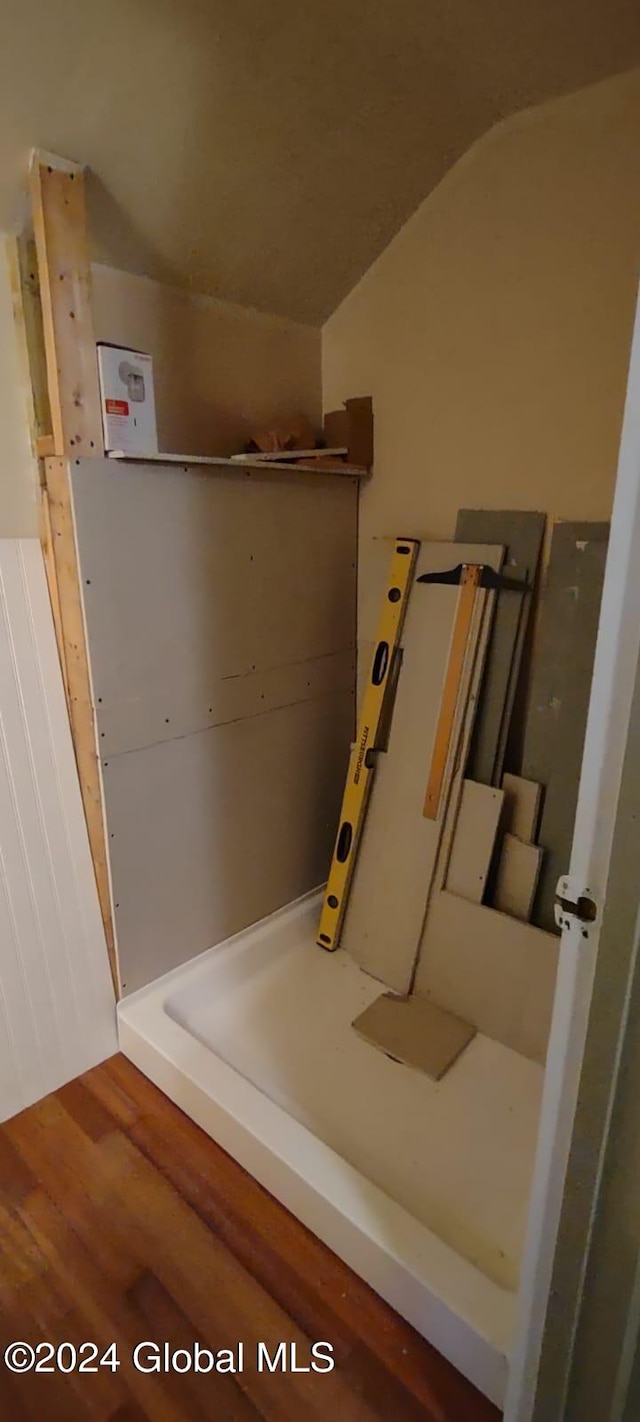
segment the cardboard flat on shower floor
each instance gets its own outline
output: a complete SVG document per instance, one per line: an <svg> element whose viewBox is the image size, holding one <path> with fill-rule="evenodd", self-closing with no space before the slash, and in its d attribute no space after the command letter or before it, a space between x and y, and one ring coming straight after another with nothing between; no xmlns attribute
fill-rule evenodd
<svg viewBox="0 0 640 1422"><path fill-rule="evenodd" d="M382 995L354 1020L353 1027L360 1036L394 1060L418 1069L437 1082L441 1079L475 1035L475 1028L458 1017L419 995L403 996L388 993Z"/></svg>

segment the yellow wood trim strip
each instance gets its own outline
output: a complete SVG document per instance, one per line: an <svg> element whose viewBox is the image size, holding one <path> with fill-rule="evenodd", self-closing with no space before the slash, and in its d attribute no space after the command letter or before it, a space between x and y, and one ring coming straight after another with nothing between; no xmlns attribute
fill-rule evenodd
<svg viewBox="0 0 640 1422"><path fill-rule="evenodd" d="M435 820L438 816L446 764L448 756L476 595L483 568L478 565L465 565L462 573L450 650L424 803L423 813L425 818Z"/></svg>
<svg viewBox="0 0 640 1422"><path fill-rule="evenodd" d="M110 963L116 991L119 995L118 975L112 914L102 788L98 759L95 718L86 647L82 602L79 583L68 467L66 459L53 458L45 460L45 470L51 542L54 558L61 631L71 727L86 821Z"/></svg>

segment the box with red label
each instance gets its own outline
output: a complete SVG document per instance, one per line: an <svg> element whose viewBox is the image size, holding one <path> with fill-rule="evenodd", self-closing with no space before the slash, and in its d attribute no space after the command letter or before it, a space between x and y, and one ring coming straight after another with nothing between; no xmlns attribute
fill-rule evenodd
<svg viewBox="0 0 640 1422"><path fill-rule="evenodd" d="M97 349L105 449L140 455L158 453L158 447L155 408L152 358L147 354L99 342Z"/></svg>

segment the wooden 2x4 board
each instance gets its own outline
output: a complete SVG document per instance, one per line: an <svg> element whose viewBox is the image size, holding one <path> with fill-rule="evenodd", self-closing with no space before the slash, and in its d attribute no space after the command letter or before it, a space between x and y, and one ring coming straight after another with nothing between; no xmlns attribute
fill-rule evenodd
<svg viewBox="0 0 640 1422"><path fill-rule="evenodd" d="M353 877L341 942L363 969L396 991L406 993L410 987L448 802L448 791L455 766L463 759L470 729L469 718L458 708L438 820L425 819L423 809L457 604L458 587L443 583L417 584L417 580L423 573L446 573L461 563L486 565L499 572L503 554L502 548L448 543L422 545L404 629L403 656L387 750L377 756L374 783ZM477 615L471 632L466 674L467 689L479 678L488 629L487 619L495 594L482 590L477 593Z"/></svg>

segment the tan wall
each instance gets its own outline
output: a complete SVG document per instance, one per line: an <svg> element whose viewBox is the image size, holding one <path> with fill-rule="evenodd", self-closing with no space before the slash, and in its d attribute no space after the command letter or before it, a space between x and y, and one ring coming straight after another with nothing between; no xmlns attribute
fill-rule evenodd
<svg viewBox="0 0 640 1422"><path fill-rule="evenodd" d="M323 372L325 409L351 394L373 393L376 425L375 474L361 501L361 629L368 638L375 611L370 591L373 572L372 535L400 533L450 537L459 506L539 508L561 517L606 518L610 513L640 255L640 70L530 111L495 128L473 148L424 203L323 328Z"/></svg>
<svg viewBox="0 0 640 1422"><path fill-rule="evenodd" d="M0 233L0 538L14 538L36 536L38 532L37 469L31 450L28 415L26 367L22 364L14 318L6 238Z"/></svg>
<svg viewBox="0 0 640 1422"><path fill-rule="evenodd" d="M543 509L555 517L601 519L610 515L640 261L640 70L526 113L497 127L475 146L424 203L325 326L323 333L323 398L327 409L349 394L372 392L376 419L375 475L361 498L361 636L372 636L376 611L374 576L379 564L372 536L397 533L450 537L460 505ZM637 1099L640 1046L631 1033L621 1082L567 1410L572 1422L606 1417L639 1250L638 1173L640 1166ZM552 1341L539 1417L559 1417L558 1377L562 1364ZM602 1031L612 1030L606 990Z"/></svg>
<svg viewBox="0 0 640 1422"><path fill-rule="evenodd" d="M320 419L320 334L317 329L203 296L187 294L152 280L95 264L92 270L94 313L97 339L141 349L153 355L160 449L165 452L204 454L236 452L248 434L275 415L299 410L316 422Z"/></svg>
<svg viewBox="0 0 640 1422"><path fill-rule="evenodd" d="M146 350L153 354L160 446L165 452L194 453L229 453L239 449L248 434L281 413L302 412L317 424L321 416L319 330L202 296L187 294L142 277L95 264L92 270L94 311L97 338ZM38 535L37 470L30 448L25 382L15 330L5 241L0 233L0 538Z"/></svg>

